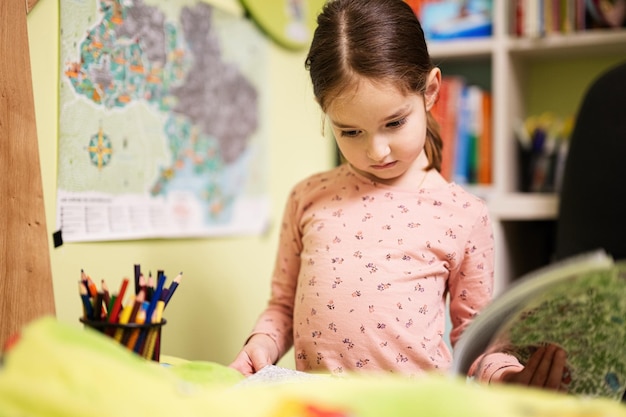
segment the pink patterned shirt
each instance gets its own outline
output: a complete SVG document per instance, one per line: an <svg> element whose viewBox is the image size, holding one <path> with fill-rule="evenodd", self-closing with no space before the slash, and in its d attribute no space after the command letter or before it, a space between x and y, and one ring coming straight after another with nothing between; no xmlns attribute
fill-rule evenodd
<svg viewBox="0 0 626 417"><path fill-rule="evenodd" d="M446 371L450 366L451 354L444 340L446 296L450 294L451 342L453 346L468 323L491 300L493 283L494 241L486 204L454 183L431 189L408 190L376 183L360 175L345 164L329 171L311 176L294 187L285 209L269 304L259 319L252 333L266 333L275 340L281 356L294 344L297 370L339 373L355 371L383 371L414 375L433 370Z"/></svg>

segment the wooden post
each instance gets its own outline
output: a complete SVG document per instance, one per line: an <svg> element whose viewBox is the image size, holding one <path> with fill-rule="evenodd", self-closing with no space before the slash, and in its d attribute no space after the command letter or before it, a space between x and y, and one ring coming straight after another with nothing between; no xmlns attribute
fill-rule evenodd
<svg viewBox="0 0 626 417"><path fill-rule="evenodd" d="M50 260L44 205L31 73L27 27L27 13L35 4L37 0L0 0L0 350L10 336L12 336L31 320L44 315L54 315L55 311Z"/></svg>
<svg viewBox="0 0 626 417"><path fill-rule="evenodd" d="M37 4L38 0L25 0L26 2L26 13L28 14L36 4Z"/></svg>

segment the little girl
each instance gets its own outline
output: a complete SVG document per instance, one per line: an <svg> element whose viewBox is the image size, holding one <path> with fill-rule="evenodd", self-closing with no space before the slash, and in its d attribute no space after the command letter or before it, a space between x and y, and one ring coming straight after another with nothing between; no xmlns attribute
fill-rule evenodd
<svg viewBox="0 0 626 417"><path fill-rule="evenodd" d="M440 174L442 142L430 111L436 100L441 82L441 72L431 61L420 23L410 7L401 0L329 0L317 20L318 24L306 62L317 101L326 116L345 163L329 171L314 175L295 185L285 207L270 300L241 352L230 366L249 376L268 364L275 363L293 346L298 371L345 373L356 371L373 371L415 375L431 371L445 372L451 364L451 353L444 339L446 300L449 296L452 327L450 341L453 346L469 322L491 300L493 283L494 243L489 215L485 203L456 184L447 182ZM498 356L499 362L486 364L481 377L489 379L505 370L520 371L521 365L510 358Z"/></svg>

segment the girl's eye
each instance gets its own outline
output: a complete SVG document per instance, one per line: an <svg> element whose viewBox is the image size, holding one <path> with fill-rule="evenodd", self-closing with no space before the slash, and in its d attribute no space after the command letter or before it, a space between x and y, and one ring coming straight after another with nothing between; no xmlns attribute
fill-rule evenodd
<svg viewBox="0 0 626 417"><path fill-rule="evenodd" d="M404 117L400 119L389 123L388 122L387 127L392 128L396 128L400 127L406 123L408 118Z"/></svg>
<svg viewBox="0 0 626 417"><path fill-rule="evenodd" d="M358 135L359 131L357 130L343 130L345 131L341 131L341 136L348 137L355 137Z"/></svg>

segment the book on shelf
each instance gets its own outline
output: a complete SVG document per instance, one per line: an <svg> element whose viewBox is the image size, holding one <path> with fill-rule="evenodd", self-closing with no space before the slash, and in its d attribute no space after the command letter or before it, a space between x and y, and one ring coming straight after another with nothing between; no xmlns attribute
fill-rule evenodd
<svg viewBox="0 0 626 417"><path fill-rule="evenodd" d="M459 102L459 111L457 121L457 125L455 147L455 154L453 180L460 184L466 184L470 182L470 159L474 156L472 155L473 147L473 134L472 129L474 126L471 119L476 116L473 112L477 109L473 105L473 96L477 94L475 86L463 85L460 93Z"/></svg>
<svg viewBox="0 0 626 417"><path fill-rule="evenodd" d="M404 0L409 4L420 19L427 40L444 40L464 38L485 37L491 36L493 31L492 5L494 0Z"/></svg>
<svg viewBox="0 0 626 417"><path fill-rule="evenodd" d="M416 16L421 19L421 9L422 5L426 0L404 0L412 9Z"/></svg>
<svg viewBox="0 0 626 417"><path fill-rule="evenodd" d="M626 23L626 1L622 0L616 1L592 0L515 0L511 10L513 33L520 37L536 37L549 36L553 34L565 34L599 28L614 28L623 27Z"/></svg>
<svg viewBox="0 0 626 417"><path fill-rule="evenodd" d="M492 184L492 169L493 147L492 118L492 95L483 91L481 104L482 108L482 118L483 122L481 128L478 145L479 153L479 163L477 169L477 183L482 184Z"/></svg>
<svg viewBox="0 0 626 417"><path fill-rule="evenodd" d="M492 135L491 131L492 121L491 96L489 92L482 89L477 86L468 84L461 76L443 76L438 99L431 112L438 124L443 143L441 173L448 180L463 184L490 184L492 180L491 175L492 151Z"/></svg>
<svg viewBox="0 0 626 417"><path fill-rule="evenodd" d="M601 249L572 257L541 268L522 277L481 312L468 327L455 348L452 372L464 375L481 355L498 352L515 356L522 365L526 364L533 352L542 345L555 344L567 351L567 360L561 381L562 387L571 394L593 397L604 397L621 400L626 390L626 261L616 261Z"/></svg>

